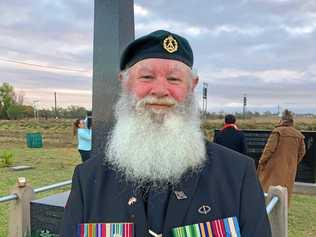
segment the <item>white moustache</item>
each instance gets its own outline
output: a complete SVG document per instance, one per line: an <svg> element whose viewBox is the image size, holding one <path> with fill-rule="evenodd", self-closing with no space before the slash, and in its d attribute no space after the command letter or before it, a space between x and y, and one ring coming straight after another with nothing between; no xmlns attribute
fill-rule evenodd
<svg viewBox="0 0 316 237"><path fill-rule="evenodd" d="M143 108L147 105L155 104L156 105L169 106L173 106L177 105L177 101L175 99L167 97L163 98L157 98L152 96L148 96L144 98L138 101L137 101L136 105L136 109Z"/></svg>

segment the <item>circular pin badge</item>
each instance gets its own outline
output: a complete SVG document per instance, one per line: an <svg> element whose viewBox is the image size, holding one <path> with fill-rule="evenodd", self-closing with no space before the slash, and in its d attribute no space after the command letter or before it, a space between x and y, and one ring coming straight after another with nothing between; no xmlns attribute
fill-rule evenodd
<svg viewBox="0 0 316 237"><path fill-rule="evenodd" d="M211 210L211 208L210 207L206 205L202 205L198 210L199 213L202 214L207 215Z"/></svg>

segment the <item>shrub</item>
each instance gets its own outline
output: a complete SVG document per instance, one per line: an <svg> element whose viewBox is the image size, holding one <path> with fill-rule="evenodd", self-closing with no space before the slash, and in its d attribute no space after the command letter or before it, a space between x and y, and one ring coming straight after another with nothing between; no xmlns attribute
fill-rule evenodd
<svg viewBox="0 0 316 237"><path fill-rule="evenodd" d="M4 151L1 155L0 153L0 166L3 167L7 167L11 165L12 165L13 161L13 153L8 151Z"/></svg>
<svg viewBox="0 0 316 237"><path fill-rule="evenodd" d="M24 116L23 111L24 113L23 106L24 105L15 104L13 104L9 106L6 112L7 112L7 115L9 119L13 119L15 120L23 118Z"/></svg>

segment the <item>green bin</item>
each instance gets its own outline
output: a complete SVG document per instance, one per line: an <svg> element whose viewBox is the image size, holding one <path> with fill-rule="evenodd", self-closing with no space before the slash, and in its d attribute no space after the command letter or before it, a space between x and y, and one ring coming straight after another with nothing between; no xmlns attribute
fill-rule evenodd
<svg viewBox="0 0 316 237"><path fill-rule="evenodd" d="M41 133L37 132L38 133L27 133L26 136L27 147L32 148L41 148L43 147L42 138L42 137Z"/></svg>

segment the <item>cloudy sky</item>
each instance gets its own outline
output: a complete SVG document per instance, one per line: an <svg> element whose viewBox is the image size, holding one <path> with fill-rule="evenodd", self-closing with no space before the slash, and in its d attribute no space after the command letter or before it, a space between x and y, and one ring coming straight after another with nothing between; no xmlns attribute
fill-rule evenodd
<svg viewBox="0 0 316 237"><path fill-rule="evenodd" d="M245 93L248 98L248 109L252 111L277 111L278 105L283 109L288 107L298 113L307 112L316 113L316 0L185 0L181 1L158 0L153 1L135 0L134 10L135 14L135 31L137 37L158 29L166 29L184 35L191 43L195 56L195 67L199 70L200 81L208 83L208 111L242 111L242 98ZM9 1L0 1L0 83L8 82L16 88L17 94L24 94L26 104L36 103L40 107L51 107L54 103L54 92L56 92L58 105L65 107L72 104L91 107L92 95L93 0L31 0L24 4L19 0ZM202 86L197 89L197 95L201 98Z"/></svg>

